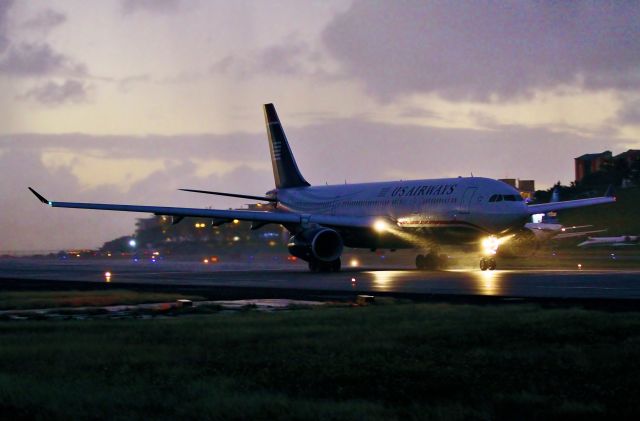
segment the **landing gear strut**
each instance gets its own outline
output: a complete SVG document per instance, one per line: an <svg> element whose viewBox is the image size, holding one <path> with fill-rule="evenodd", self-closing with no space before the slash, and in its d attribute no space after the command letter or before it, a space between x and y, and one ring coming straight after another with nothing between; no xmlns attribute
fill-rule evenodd
<svg viewBox="0 0 640 421"><path fill-rule="evenodd" d="M341 259L339 258L329 262L325 262L314 260L310 260L308 263L309 270L312 272L340 272L341 268Z"/></svg>
<svg viewBox="0 0 640 421"><path fill-rule="evenodd" d="M482 271L489 270L495 270L496 268L496 262L494 258L492 257L486 258L482 257L480 261L480 268Z"/></svg>

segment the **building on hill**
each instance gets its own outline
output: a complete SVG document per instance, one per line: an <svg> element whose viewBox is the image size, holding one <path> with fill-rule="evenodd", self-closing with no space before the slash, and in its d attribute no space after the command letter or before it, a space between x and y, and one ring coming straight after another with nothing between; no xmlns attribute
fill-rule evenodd
<svg viewBox="0 0 640 421"><path fill-rule="evenodd" d="M597 153L585 154L574 159L575 165L575 182L577 183L583 180L584 177L588 175L599 171L604 165L612 160L612 155L611 151L605 151L601 153Z"/></svg>
<svg viewBox="0 0 640 421"><path fill-rule="evenodd" d="M636 184L638 178L637 174L640 161L640 150L630 149L617 155L613 156L610 150L599 153L585 154L574 159L575 165L575 182L578 183L582 181L587 177L599 173L608 172L614 175L614 180L616 185L626 186Z"/></svg>
<svg viewBox="0 0 640 421"><path fill-rule="evenodd" d="M614 161L624 160L630 166L635 162L639 160L640 158L640 150L630 149L627 151L619 154L614 157L613 158Z"/></svg>

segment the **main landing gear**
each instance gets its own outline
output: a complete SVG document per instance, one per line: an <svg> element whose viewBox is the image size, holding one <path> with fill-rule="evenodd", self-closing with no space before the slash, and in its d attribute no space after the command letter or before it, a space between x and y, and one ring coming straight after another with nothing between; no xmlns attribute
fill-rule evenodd
<svg viewBox="0 0 640 421"><path fill-rule="evenodd" d="M308 265L310 271L315 273L320 272L340 272L341 268L341 259L339 258L329 262L325 262L316 260L309 260Z"/></svg>
<svg viewBox="0 0 640 421"><path fill-rule="evenodd" d="M482 271L489 270L495 270L496 268L496 263L495 258L491 257L487 258L483 257L480 261L480 268Z"/></svg>
<svg viewBox="0 0 640 421"><path fill-rule="evenodd" d="M425 255L420 254L416 256L415 262L417 270L436 270L444 268L446 265L447 256L443 254L444 255L439 255L438 253L432 252Z"/></svg>

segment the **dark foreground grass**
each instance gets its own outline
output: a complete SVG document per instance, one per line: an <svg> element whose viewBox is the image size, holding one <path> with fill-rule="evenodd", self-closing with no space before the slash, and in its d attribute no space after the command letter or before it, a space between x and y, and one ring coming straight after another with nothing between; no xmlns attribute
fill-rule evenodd
<svg viewBox="0 0 640 421"><path fill-rule="evenodd" d="M0 291L0 310L25 309L36 309L58 307L102 306L132 304L160 302L170 302L179 299L201 299L201 297L194 297L171 293L140 292L125 290L93 291L72 291Z"/></svg>
<svg viewBox="0 0 640 421"><path fill-rule="evenodd" d="M121 419L447 419L638 419L640 408L640 313L611 314L576 309L546 310L533 306L478 307L437 304L407 304L351 308L331 308L268 314L252 312L142 321L0 322L0 414L15 419L79 419L98 418Z"/></svg>

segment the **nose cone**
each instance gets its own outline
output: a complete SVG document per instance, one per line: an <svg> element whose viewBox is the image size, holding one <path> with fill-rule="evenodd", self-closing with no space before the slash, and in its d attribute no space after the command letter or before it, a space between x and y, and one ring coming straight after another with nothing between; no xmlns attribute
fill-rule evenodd
<svg viewBox="0 0 640 421"><path fill-rule="evenodd" d="M527 205L523 202L518 202L520 203L515 203L510 213L505 215L505 221L508 225L508 228L520 228L525 225L529 221L530 215L526 207Z"/></svg>
<svg viewBox="0 0 640 421"><path fill-rule="evenodd" d="M522 203L513 203L498 209L494 209L494 211L483 215L483 226L493 232L498 233L513 229L517 229L523 227L528 222L529 214L524 204Z"/></svg>

